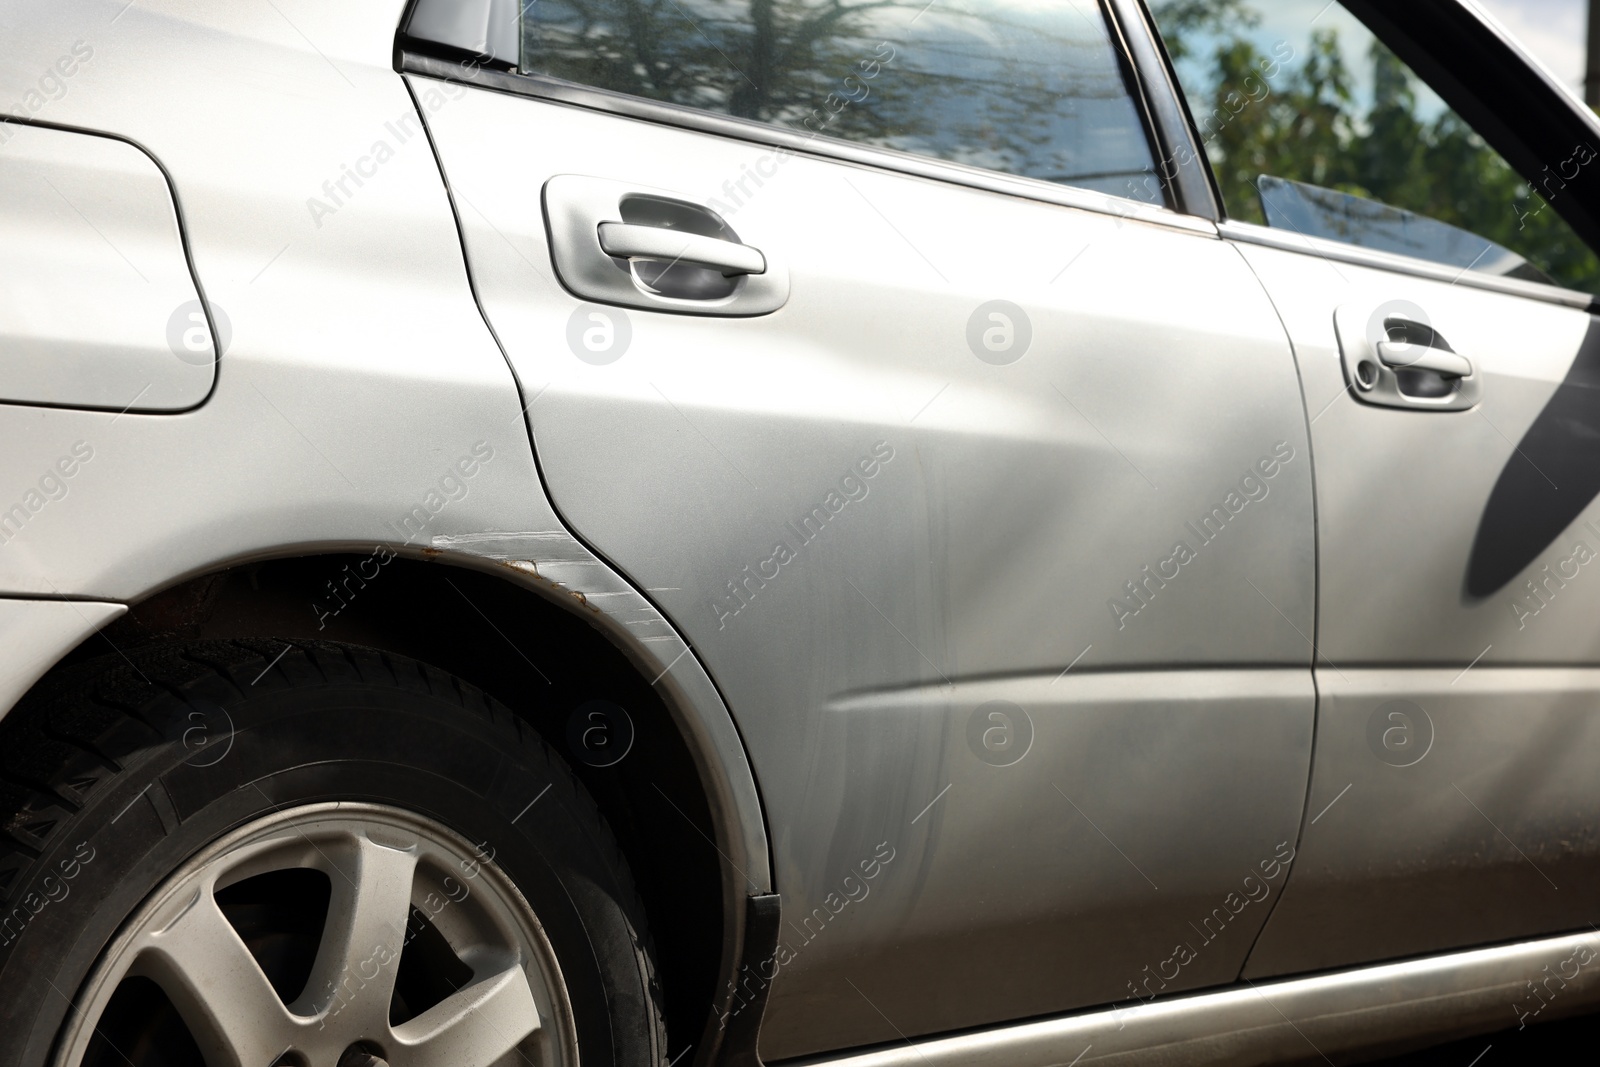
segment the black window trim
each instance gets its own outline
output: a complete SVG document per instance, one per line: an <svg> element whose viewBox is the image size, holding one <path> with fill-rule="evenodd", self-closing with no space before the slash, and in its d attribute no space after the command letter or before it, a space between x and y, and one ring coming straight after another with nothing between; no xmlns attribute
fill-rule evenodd
<svg viewBox="0 0 1600 1067"><path fill-rule="evenodd" d="M1195 211L1186 193L1174 182L1165 191L1171 207L901 151L820 135L802 133L772 124L624 94L540 74L517 73L499 69L500 64L404 35L404 22L396 40L397 68L400 72L712 134L815 156L1152 224L1213 237L1218 236L1214 219ZM1106 13L1110 39L1126 72L1134 72L1128 88L1160 173L1167 133L1159 117L1172 107L1173 86L1156 82L1165 92L1152 93L1148 73L1138 62L1138 33L1128 34L1126 23L1129 9L1126 0L1100 0Z"/></svg>
<svg viewBox="0 0 1600 1067"><path fill-rule="evenodd" d="M1198 133L1160 36L1142 0L1105 0L1120 47L1131 64L1138 99L1144 104L1147 126L1152 135L1157 169L1177 210L1216 223L1224 217L1220 198L1210 166L1200 148Z"/></svg>

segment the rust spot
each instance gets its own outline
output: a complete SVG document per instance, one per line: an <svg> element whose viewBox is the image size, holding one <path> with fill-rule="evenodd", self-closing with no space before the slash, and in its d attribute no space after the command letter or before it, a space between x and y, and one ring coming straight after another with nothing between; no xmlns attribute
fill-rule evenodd
<svg viewBox="0 0 1600 1067"><path fill-rule="evenodd" d="M496 561L502 566L530 576L540 581L546 581L538 572L537 563L530 561L501 559Z"/></svg>
<svg viewBox="0 0 1600 1067"><path fill-rule="evenodd" d="M431 560L443 554L443 550L436 547L429 546L421 548L421 553L424 558Z"/></svg>
<svg viewBox="0 0 1600 1067"><path fill-rule="evenodd" d="M600 609L588 603L586 595L579 591L569 589L560 583L552 581L539 573L537 565L534 561L520 560L499 560L500 565L516 571L548 586L566 593L574 598L584 607L599 614Z"/></svg>

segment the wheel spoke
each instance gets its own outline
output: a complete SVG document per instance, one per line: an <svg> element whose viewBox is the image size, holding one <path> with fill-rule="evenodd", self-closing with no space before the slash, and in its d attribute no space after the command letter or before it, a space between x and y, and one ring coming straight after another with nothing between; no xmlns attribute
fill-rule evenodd
<svg viewBox="0 0 1600 1067"><path fill-rule="evenodd" d="M156 981L168 995L203 1051L207 1065L253 1067L270 1062L287 1047L294 1029L293 1020L253 956L219 908L208 887L200 887L190 906L163 930L147 935L134 970Z"/></svg>
<svg viewBox="0 0 1600 1067"><path fill-rule="evenodd" d="M464 988L418 1016L392 1030L396 1044L394 1062L409 1067L488 1067L514 1049L522 1040L541 1026L538 1011L527 976L518 963Z"/></svg>
<svg viewBox="0 0 1600 1067"><path fill-rule="evenodd" d="M142 1064L173 1027L190 1033L198 1050L197 1067L332 1067L361 1053L386 1067L572 1067L577 1061L572 1012L548 939L508 876L448 828L405 810L356 802L327 802L274 812L232 831L187 860L130 917L83 992L85 1006L60 1035L63 1067L81 1064L97 1033ZM173 1004L173 1013L106 1011L126 978L154 981ZM409 919L432 910L408 949ZM403 953L411 953L404 979L399 973ZM459 869L472 882L469 888L454 877ZM391 1005L404 1021L390 1024ZM319 936L314 925L326 900ZM451 907L434 906L442 893ZM328 877L305 878L308 868Z"/></svg>
<svg viewBox="0 0 1600 1067"><path fill-rule="evenodd" d="M405 935L417 855L415 849L400 850L379 844L364 836L352 834L340 846L322 850L333 865L329 909L321 944L306 989L293 1008L299 1014L321 1016L325 1024L338 1017L342 1030L373 1038L387 1032L389 1007Z"/></svg>

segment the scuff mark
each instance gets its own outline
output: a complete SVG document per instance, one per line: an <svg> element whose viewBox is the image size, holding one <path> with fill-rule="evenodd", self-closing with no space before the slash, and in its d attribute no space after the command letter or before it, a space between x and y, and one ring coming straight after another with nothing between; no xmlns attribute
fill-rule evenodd
<svg viewBox="0 0 1600 1067"><path fill-rule="evenodd" d="M495 561L501 565L525 575L531 576L534 580L547 585L572 597L583 607L599 614L601 610L598 606L589 603L589 597L581 591L572 589L541 574L535 561L529 560L500 559Z"/></svg>
<svg viewBox="0 0 1600 1067"><path fill-rule="evenodd" d="M539 548L538 555L551 555L547 547L553 544L574 545L573 539L563 531L490 531L466 534L438 534L430 539L436 549L464 551L476 555L499 559L512 559L524 554L530 543Z"/></svg>

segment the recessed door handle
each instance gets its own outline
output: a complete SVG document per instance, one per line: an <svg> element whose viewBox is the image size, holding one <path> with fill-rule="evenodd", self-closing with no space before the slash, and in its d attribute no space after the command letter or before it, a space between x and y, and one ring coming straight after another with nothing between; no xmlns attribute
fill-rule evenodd
<svg viewBox="0 0 1600 1067"><path fill-rule="evenodd" d="M1376 344L1376 350L1380 360L1390 368L1431 370L1446 376L1467 377L1472 373L1472 366L1469 360L1453 352L1419 344L1410 344L1388 341L1381 341Z"/></svg>
<svg viewBox="0 0 1600 1067"><path fill-rule="evenodd" d="M688 264L717 270L726 276L763 274L766 269L766 259L759 250L744 244L677 230L617 222L601 222L598 227L599 245L606 254L618 258L643 258Z"/></svg>
<svg viewBox="0 0 1600 1067"><path fill-rule="evenodd" d="M774 217L771 229L764 229L753 211L747 233L743 214L737 231L698 198L632 181L561 173L546 180L542 196L552 264L563 287L573 295L588 301L701 316L746 317L769 314L786 305L790 294L789 268L784 252L784 224Z"/></svg>

